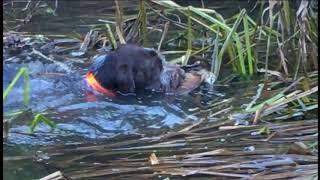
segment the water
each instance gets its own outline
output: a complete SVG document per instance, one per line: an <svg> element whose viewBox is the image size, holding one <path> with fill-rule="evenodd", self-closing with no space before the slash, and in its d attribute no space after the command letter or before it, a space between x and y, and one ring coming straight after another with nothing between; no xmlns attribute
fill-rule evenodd
<svg viewBox="0 0 320 180"><path fill-rule="evenodd" d="M3 81L5 89L21 67L27 67L30 71L30 101L29 106L33 112L41 112L47 117L51 119L57 124L57 128L53 131L46 124L41 124L36 129L36 134L29 134L30 129L29 124L31 117L15 121L10 129L8 137L4 146L4 157L21 156L29 156L29 158L20 160L9 160L5 161L5 165L4 174L6 179L14 179L21 177L38 178L50 173L40 164L32 161L35 153L40 147L62 144L101 143L107 139L123 137L141 137L155 135L165 132L197 119L188 109L198 107L198 105L195 101L196 97L200 97L201 101L214 100L219 101L220 97L213 95L208 97L196 95L202 92L200 88L191 95L178 97L151 93L137 96L120 96L116 99L112 99L102 96L96 96L94 100L88 94L82 82L86 69L74 68L74 73L68 74L55 65L51 64L45 64L39 61L35 61L24 64L5 64ZM13 89L4 107L4 112L12 112L23 108L24 79L21 79ZM57 75L49 76L44 73L65 73L65 75Z"/></svg>
<svg viewBox="0 0 320 180"><path fill-rule="evenodd" d="M18 132L28 133L28 125L15 124L11 129L12 135L10 135L8 141L17 144L46 144L55 143L58 139L62 140L66 137L83 137L78 140L74 139L72 140L82 142L83 138L94 139L98 139L109 138L121 134L140 134L144 135L149 132L153 132L158 129L167 128L172 128L176 125L195 119L185 113L187 106L181 104L192 104L193 99L169 96L163 99L161 95L154 94L133 96L120 96L116 99L112 99L102 96L94 96L87 91L83 83L83 77L79 70L72 74L50 77L38 74L58 72L52 63L47 65L39 61L23 65L17 64L11 64L5 65L4 69L7 74L4 78L4 86L7 86L20 67L36 68L38 71L31 71L30 90L30 102L29 107L35 112L42 112L57 123L57 130L50 133L47 139L42 137L35 138L28 135L14 134ZM17 87L12 90L11 95L6 102L4 112L9 112L23 108L22 99L24 91L24 87L23 80L20 80ZM50 128L44 125L37 128L37 131L43 133L50 132ZM17 122L23 124L26 122Z"/></svg>
<svg viewBox="0 0 320 180"><path fill-rule="evenodd" d="M99 142L119 136L130 137L140 137L159 134L175 128L186 123L198 119L187 109L198 107L198 102L205 102L212 100L220 101L219 97L213 95L200 97L201 89L188 96L178 97L149 94L141 96L120 97L116 99L112 99L105 97L97 97L93 102L87 94L82 82L86 69L81 67L71 66L73 73L68 74L53 64L45 64L36 60L24 64L5 64L4 70L4 88L8 86L20 67L28 67L31 76L30 85L30 108L35 112L41 112L57 124L57 128L53 132L46 124L41 124L34 135L29 135L28 119L15 122L11 128L9 136L4 146L4 158L9 158L4 160L4 178L8 180L13 179L32 179L39 178L48 174L47 168L33 161L34 156L38 148L55 144L74 144L88 142ZM96 19L113 19L113 1L89 1L85 2L69 1L58 1L59 5L55 16L47 14L35 16L30 24L26 25L22 30L36 34L84 34L88 32L91 24L103 24ZM23 80L20 80L12 92L5 105L4 111L9 112L22 108L23 88ZM123 1L127 15L136 14L136 3ZM25 6L25 2L18 2L14 4L16 8ZM205 1L206 7L211 8L217 5ZM240 4L232 3L230 9L235 10ZM50 76L44 74L61 72L63 74ZM22 159L10 160L11 156L18 156ZM228 96L232 96L235 92L224 91ZM47 4L54 6L54 1ZM222 11L227 14L232 11ZM198 2L191 5L198 5Z"/></svg>

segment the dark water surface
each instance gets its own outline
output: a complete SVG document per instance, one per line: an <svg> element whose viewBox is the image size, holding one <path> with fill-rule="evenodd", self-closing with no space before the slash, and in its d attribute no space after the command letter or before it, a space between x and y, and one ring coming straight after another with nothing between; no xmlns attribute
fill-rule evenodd
<svg viewBox="0 0 320 180"><path fill-rule="evenodd" d="M235 88L229 90L218 88L216 90L225 93L227 97L220 97L213 95L201 95L204 87L199 89L191 95L180 97L167 96L156 94L147 94L140 96L121 97L114 99L99 97L94 101L89 101L82 83L83 76L87 69L71 66L73 73L65 75L55 76L40 75L49 72L64 72L53 64L44 64L39 61L24 64L5 64L3 72L4 89L9 84L20 67L28 67L31 76L30 87L30 107L35 112L42 112L57 123L57 129L53 131L43 123L38 127L34 135L29 135L28 119L15 122L10 130L10 134L4 146L4 176L5 180L24 179L36 179L48 174L46 169L32 160L37 151L38 147L45 145L60 144L74 144L86 142L98 142L118 136L140 137L159 134L168 130L198 119L189 109L198 107L199 103L205 104L209 101L218 102L222 99L235 96L240 91ZM48 15L39 15L33 18L31 23L24 27L23 31L38 34L86 34L90 29L89 25L104 24L96 20L101 19L108 19L113 20L114 2L110 1L59 1L56 16ZM239 6L245 7L249 2L227 1L204 1L207 8L213 8L225 15L238 10ZM22 108L23 90L23 81L21 80L9 96L4 108L4 112L11 112ZM137 14L137 1L122 1L127 16ZM25 6L26 2L15 2L16 8ZM190 1L192 5L201 6L200 1ZM11 156L20 156L15 160L10 160ZM54 1L47 2L50 6L54 5ZM182 1L176 1L183 6ZM12 9L4 7L7 11Z"/></svg>

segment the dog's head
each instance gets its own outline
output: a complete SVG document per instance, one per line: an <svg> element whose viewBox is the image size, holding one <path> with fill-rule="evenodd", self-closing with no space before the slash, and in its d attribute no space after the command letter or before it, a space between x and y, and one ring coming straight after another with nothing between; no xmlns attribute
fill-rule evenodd
<svg viewBox="0 0 320 180"><path fill-rule="evenodd" d="M137 61L136 65L134 66L135 82L137 87L151 88L155 89L159 87L160 81L160 76L161 72L163 69L163 64L164 60L156 50L148 48L145 48L141 50L141 54L143 54L143 58L138 58Z"/></svg>
<svg viewBox="0 0 320 180"><path fill-rule="evenodd" d="M134 92L137 88L142 89L149 87L157 87L157 84L160 84L160 74L162 70L163 60L162 58L154 49L144 48L134 45L126 44L128 45L121 45L115 50L110 52L105 55L100 56L96 58L96 61L92 69L98 82L103 86L107 88L112 89L118 90L122 92Z"/></svg>

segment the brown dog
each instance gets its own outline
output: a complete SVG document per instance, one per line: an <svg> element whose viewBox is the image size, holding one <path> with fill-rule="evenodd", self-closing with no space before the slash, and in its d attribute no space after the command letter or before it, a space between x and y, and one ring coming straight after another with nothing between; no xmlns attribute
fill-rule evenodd
<svg viewBox="0 0 320 180"><path fill-rule="evenodd" d="M105 88L119 91L123 93L133 93L137 89L160 89L160 75L163 68L163 60L159 57L157 52L152 49L142 48L138 46L128 44L119 46L116 50L110 52L101 60L95 64L92 70L97 81Z"/></svg>
<svg viewBox="0 0 320 180"><path fill-rule="evenodd" d="M213 84L215 78L212 76L206 71L192 72L187 73L178 65L172 65L165 62L164 58L153 49L144 48L134 45L127 44L119 46L116 50L107 53L107 54L96 59L97 63L93 66L92 71L87 72L87 81L93 89L108 96L113 97L115 96L114 90L123 93L134 93L138 90L145 89L150 89L168 94L179 95L187 94L199 86L203 81L214 80L208 84Z"/></svg>

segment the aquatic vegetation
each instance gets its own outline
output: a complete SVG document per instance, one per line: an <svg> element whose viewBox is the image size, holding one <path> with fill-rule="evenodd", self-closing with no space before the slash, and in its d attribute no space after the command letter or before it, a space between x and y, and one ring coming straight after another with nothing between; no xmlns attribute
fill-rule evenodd
<svg viewBox="0 0 320 180"><path fill-rule="evenodd" d="M53 121L41 114L36 114L34 118L31 123L30 128L31 132L34 132L35 128L39 125L39 123L43 122L49 126L53 129L57 126L56 125Z"/></svg>
<svg viewBox="0 0 320 180"><path fill-rule="evenodd" d="M295 72L295 80L300 68L301 60L297 57L305 58L307 53L314 58L308 61L304 58L304 67L308 63L316 64L315 56L316 58L318 53L303 51L296 55L291 57L289 52L283 48L290 44L298 44L299 47L291 47L291 52L296 52L296 49L306 49L306 39L303 34L309 34L309 37L313 36L318 33L314 24L316 16L310 16L309 13L299 13L295 17L292 8L295 4L288 1L272 1L268 4L264 2L257 2L257 7L260 3L260 9L256 20L253 20L244 9L230 18L224 20L223 16L212 9L204 8L197 8L192 6L184 7L172 1L160 1L146 0L139 3L146 4L155 11L158 7L165 8L161 17L166 17L166 13L179 12L186 17L186 22L182 29L185 33L186 44L182 45L186 47L186 54L177 59L171 61L185 65L189 63L189 59L200 53L209 54L212 46L219 49L216 65L214 70L215 75L219 78L220 72L221 64L228 59L233 64L232 68L237 74L245 76L252 76L256 74L260 66L264 64L264 69L269 70L275 68L269 65L271 60L274 65L278 60L269 52L276 50L283 70L285 75L288 76L290 72ZM218 47L205 36L201 36L201 34L196 26L204 27L206 32L212 37L219 36L219 40ZM302 0L297 12L310 12L310 14L314 14L312 7L307 3L313 4ZM195 44L195 39L204 39L207 41L200 47ZM297 65L293 71L291 64L288 68L288 59L294 60ZM265 45L266 53L262 56L257 53ZM309 38L312 46L316 46L318 40ZM304 20L302 24L301 19L309 19L308 21ZM175 37L169 37L171 42ZM165 20L172 22L171 18ZM173 22L177 27L179 23ZM298 43L297 38L301 37ZM301 29L296 29L297 25ZM149 15L150 19L154 16ZM268 16L264 15L269 12ZM270 43L276 41L278 43ZM263 63L262 59L265 59Z"/></svg>
<svg viewBox="0 0 320 180"><path fill-rule="evenodd" d="M30 79L29 77L28 70L25 68L21 68L18 72L17 74L7 88L4 92L3 95L3 101L4 103L6 99L9 94L14 86L15 86L17 82L21 77L22 75L25 79L24 97L23 100L24 104L24 108L27 109L29 100L29 83Z"/></svg>
<svg viewBox="0 0 320 180"><path fill-rule="evenodd" d="M28 107L29 99L29 93L30 89L29 84L30 79L29 75L28 70L27 68L21 68L16 75L12 81L9 85L5 90L3 94L3 103L5 103L5 101L15 85L17 84L18 80L22 77L24 77L25 83L24 92L24 96L23 100L24 104L24 109L23 111L19 111L12 113L6 113L6 111L4 116L9 120L5 120L4 124L6 124L4 131L8 133L10 125L15 118L20 115L25 116L28 112L32 112L31 111ZM43 115L41 113L37 114L36 114L34 118L31 122L30 129L31 132L33 132L37 125L38 126L40 122L43 122L48 125L52 128L55 128L55 123L51 120L47 118Z"/></svg>
<svg viewBox="0 0 320 180"><path fill-rule="evenodd" d="M106 24L108 35L108 37L110 41L113 48L114 49L118 48L117 47L117 44L113 34L111 28L109 24Z"/></svg>

